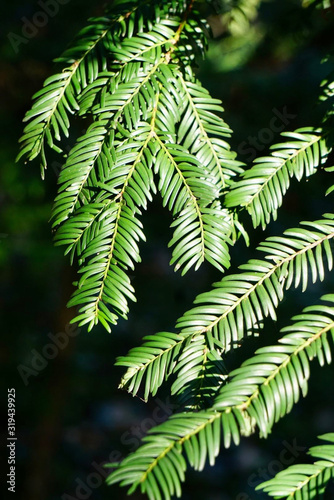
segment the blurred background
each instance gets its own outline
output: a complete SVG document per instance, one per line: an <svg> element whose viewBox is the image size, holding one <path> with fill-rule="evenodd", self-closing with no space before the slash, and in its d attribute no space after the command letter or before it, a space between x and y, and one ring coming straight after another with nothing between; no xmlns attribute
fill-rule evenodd
<svg viewBox="0 0 334 500"><path fill-rule="evenodd" d="M53 246L49 220L61 159L50 153L46 180L41 182L38 164L15 163L23 117L30 105L32 96L54 70L52 60L60 54L89 17L102 14L104 2L83 0L59 0L45 17L45 1L12 0L3 6L1 19L0 120L2 127L0 154L0 261L1 341L3 425L7 428L6 396L8 387L16 389L16 425L17 429L16 498L28 500L126 499L126 490L105 485L103 463L116 460L134 450L150 427L166 418L173 408L167 387L148 404L117 389L122 371L114 366L115 358L124 354L146 334L173 329L176 319L190 306L197 293L208 290L220 274L208 265L182 278L169 267L170 253L168 248L170 216L156 198L143 218L148 243L142 246L142 260L132 277L139 301L132 305L128 322L121 321L110 335L98 327L90 333L69 323L75 312L66 308L76 274L61 250ZM270 125L275 115L287 131L303 126L319 124L323 110L317 104L320 83L333 67L333 62L320 62L333 47L334 7L310 15L300 10L300 0L263 1L258 18L233 29L234 36L228 36L220 18L209 18L215 37L205 62L201 62L197 74L213 95L223 100L226 121L234 131L231 143L240 160L247 162L267 152L270 144L279 138ZM333 383L333 366L321 368L314 362L308 397L277 425L272 436L266 442L255 436L222 453L215 468L206 468L203 474L188 471L183 499L232 500L265 499L265 495L253 491L255 486L289 464L306 460L305 448L316 444L314 436L334 430ZM293 183L276 222L270 226L266 234L276 234L302 220L314 220L332 209L332 198L324 199L323 193L331 183L329 174L320 171L310 182ZM333 292L333 277L329 276L325 283L318 283L308 292L290 291L280 307L278 324L269 323L260 338L247 340L244 347L228 358L228 367L233 368L262 345L269 345L279 339L279 329L311 301L317 302L322 294ZM240 241L232 251L234 267L255 255L255 246L263 236L257 232L249 249ZM74 136L82 132L82 123L74 121ZM69 140L62 143L66 151L71 145ZM334 498L333 488L326 498ZM141 499L138 492L132 498Z"/></svg>

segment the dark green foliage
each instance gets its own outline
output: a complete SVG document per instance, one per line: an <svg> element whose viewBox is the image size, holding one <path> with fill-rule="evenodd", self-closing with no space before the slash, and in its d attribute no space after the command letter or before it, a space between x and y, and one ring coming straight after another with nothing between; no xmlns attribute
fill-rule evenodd
<svg viewBox="0 0 334 500"><path fill-rule="evenodd" d="M71 115L75 114L88 120L89 125L64 159L52 215L56 245L64 245L71 260L79 263L77 288L68 304L80 309L75 321L91 330L99 321L107 330L129 312L128 299L137 300L129 275L141 259L140 246L146 235L140 217L156 193L160 193L162 203L172 214L171 265L183 274L206 261L223 273L231 266L230 249L242 235L247 243L252 240L240 221L248 214L254 228L264 229L276 217L293 178L299 181L317 174L323 168L330 176L334 169L328 162L333 144L333 75L329 75L319 90L319 98L326 110L320 123L281 134L280 142L271 146L269 153L247 166L239 161L229 145L231 130L224 120L221 102L211 96L196 77L196 59L205 55L209 30L205 16L207 10L218 9L231 36L244 31L255 19L261 2L200 2L188 1L145 2L134 0L130 2L116 1L103 18L93 19L58 61L63 67L59 73L47 79L42 90L35 95L32 109L28 112L19 157L30 161L40 156L43 176L46 165L45 144L59 152L56 142L69 133ZM260 334L266 319L276 321L276 310L290 288L299 288L304 291L318 281L324 281L333 267L334 213L327 213L319 220L303 222L277 236L267 237L257 248L264 256L250 259L232 274L225 274L210 291L199 294L192 307L176 322L176 332L162 332L144 337L144 343L117 359L116 364L127 368L119 386L134 395L141 394L144 400L155 395L165 382L171 383L171 393L178 400L181 410L162 424L150 430L141 447L115 467L107 482L130 486L130 494L138 487L152 500L179 498L188 465L202 471L207 461L213 465L222 445L226 448L255 432L266 438L273 427L307 393L312 359L317 358L321 366L331 362L334 336L334 294L326 294L321 305L310 305L281 331L283 337L274 345L262 348L229 374L225 364L225 353L242 347L244 338ZM293 466L260 487L276 498L311 499L322 495L333 472L333 445L311 448L310 455L323 460L312 465ZM308 8L329 8L328 2L313 1Z"/></svg>

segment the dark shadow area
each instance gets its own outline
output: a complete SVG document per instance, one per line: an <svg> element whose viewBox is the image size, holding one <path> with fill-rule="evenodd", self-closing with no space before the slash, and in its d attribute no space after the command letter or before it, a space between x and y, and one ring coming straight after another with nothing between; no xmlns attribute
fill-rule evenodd
<svg viewBox="0 0 334 500"><path fill-rule="evenodd" d="M16 388L16 498L27 500L124 500L128 498L124 489L106 486L104 463L118 460L138 447L140 440L151 427L165 420L176 408L167 387L147 404L117 388L123 371L114 365L115 359L140 343L143 336L174 329L175 321L190 307L197 293L209 290L212 283L220 279L220 273L207 264L183 277L169 266L171 251L167 246L172 233L169 227L171 219L157 195L142 218L148 242L141 245L142 260L131 277L137 293L137 303L132 304L128 322L121 320L110 335L99 325L91 333L70 323L75 311L66 308L77 275L62 250L53 246L49 221L60 165L58 155L50 154L45 182L40 181L38 161L31 164L15 163L24 114L30 105L32 96L54 70L52 59L58 56L90 16L101 15L104 3L72 0L36 2L13 0L3 5L0 83L2 134L0 152L0 264L1 346L3 407L1 412L3 423L7 428L6 398L7 388ZM261 22L255 21L238 46L230 46L226 36L222 36L214 42L207 60L201 64L198 76L214 96L223 100L226 121L234 131L230 144L244 162L266 153L278 135L271 125L275 116L285 131L319 123L321 109L317 104L319 84L333 66L333 62L319 63L333 43L333 12L305 21L298 16L300 1L263 2ZM314 360L308 397L300 402L275 428L267 441L254 436L220 455L215 468L207 467L201 474L188 470L183 500L251 500L268 498L253 489L263 479L269 479L286 464L282 457L288 456L296 461L305 461L305 449L316 444L313 437L333 430L333 365L320 368ZM265 236L277 234L303 220L314 220L333 208L333 197L324 199L323 194L332 182L329 174L321 170L311 181L293 182L277 220L267 230ZM333 272L324 283L319 282L307 292L290 291L279 308L279 323L270 322L258 338L245 339L243 348L232 353L228 358L229 367L236 367L260 346L273 344L279 337L279 330L308 303L318 303L320 296L333 290ZM249 250L241 239L232 250L232 271L245 260L256 255L255 247L264 237L259 229ZM74 119L72 140L63 143L65 151L82 131L83 123ZM137 493L130 498L137 500L145 498ZM334 498L333 485L326 498Z"/></svg>

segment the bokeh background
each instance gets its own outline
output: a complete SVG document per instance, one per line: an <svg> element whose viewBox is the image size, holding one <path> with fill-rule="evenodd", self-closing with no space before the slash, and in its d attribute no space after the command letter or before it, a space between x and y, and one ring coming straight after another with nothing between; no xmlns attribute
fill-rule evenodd
<svg viewBox="0 0 334 500"><path fill-rule="evenodd" d="M29 108L32 96L54 69L52 60L60 54L89 17L102 14L104 2L83 0L56 1L58 9L37 29L27 27L43 9L44 2L12 0L3 4L1 20L0 121L2 127L0 154L0 269L2 396L2 418L5 430L7 426L6 408L7 388L16 389L17 460L16 467L16 497L25 500L126 499L126 490L105 486L101 464L125 455L138 446L139 439L156 420L166 418L171 409L168 387L148 404L117 389L122 371L114 366L115 358L139 343L144 335L173 328L176 320L191 304L197 293L207 290L220 275L208 265L182 278L169 267L170 253L168 248L170 216L156 198L143 218L148 242L142 246L142 261L132 276L139 300L132 306L128 322L121 321L110 335L98 327L90 333L68 325L75 312L66 308L76 274L61 250L53 246L49 220L61 159L50 153L46 180L41 182L38 163L27 165L15 162L24 113ZM318 125L323 110L317 104L319 84L334 65L331 61L321 64L321 59L333 48L334 8L308 16L300 10L300 0L263 1L259 17L229 37L218 19L211 18L215 38L206 61L199 63L198 75L214 96L223 99L226 121L234 131L231 141L241 160L247 162L254 155L264 155L277 136L269 127L272 117L285 109L289 116L285 130L293 130L300 126ZM268 479L286 464L284 457L307 462L304 449L315 444L315 436L334 430L333 383L333 365L320 369L315 361L308 397L277 425L268 441L253 437L222 453L215 468L206 468L204 473L188 472L183 499L244 500L267 498L253 489L263 479ZM333 198L324 200L323 194L331 182L330 175L320 171L310 182L293 183L277 221L271 225L266 234L276 234L302 220L314 220L333 208ZM279 328L311 301L317 302L323 293L333 292L333 277L329 275L324 283L318 283L306 294L292 290L280 307L278 324L269 323L260 338L248 340L242 349L229 357L228 366L232 368L262 345L269 345L279 338ZM249 249L240 241L232 251L234 266L255 255L255 246L262 236L258 231ZM55 346L54 337L67 339L67 347ZM81 133L83 125L75 120L73 137ZM65 150L71 146L73 139L63 142ZM6 460L5 432L2 451ZM333 488L326 498L334 498ZM259 145L254 149L252 136ZM132 498L142 498L138 492Z"/></svg>

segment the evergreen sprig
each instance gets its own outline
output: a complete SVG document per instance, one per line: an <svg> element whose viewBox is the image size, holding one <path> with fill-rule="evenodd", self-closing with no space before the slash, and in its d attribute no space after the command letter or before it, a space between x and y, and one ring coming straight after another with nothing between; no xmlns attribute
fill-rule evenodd
<svg viewBox="0 0 334 500"><path fill-rule="evenodd" d="M311 464L303 464L293 465L278 473L274 478L259 485L256 489L261 489L271 496L277 499L298 500L308 500L311 498L322 498L330 481L334 479L334 443L334 433L328 433L320 436L318 438L331 444L323 444L310 448L308 453L311 457L320 459Z"/></svg>
<svg viewBox="0 0 334 500"><path fill-rule="evenodd" d="M257 158L252 167L243 174L242 179L234 184L232 188L226 196L226 207L245 207L251 216L254 228L260 225L264 229L271 219L276 219L278 208L282 205L284 196L290 185L290 178L294 177L299 181L304 177L308 177L315 173L317 168L326 163L329 151L323 131L311 128L304 128L291 132L284 132L280 135L289 138L287 142L276 144L271 147L272 152L271 156Z"/></svg>
<svg viewBox="0 0 334 500"><path fill-rule="evenodd" d="M149 393L156 394L160 384L173 373L178 377L172 389L176 393L192 379L196 380L197 374L195 367L201 362L203 354L201 350L197 351L198 356L184 357L183 370L177 373L175 367L180 356L189 349L189 345L196 344L198 336L205 336L210 346L209 352L225 353L240 346L242 339L255 333L262 328L264 318L276 319L276 309L285 296L285 291L292 287L301 287L304 292L310 282L323 281L326 274L326 268L330 271L333 267L334 215L328 213L322 221L305 222L302 227L287 230L282 237L270 237L257 248L266 254L264 260L253 259L240 267L240 273L224 276L211 291L200 294L195 300L195 307L186 312L177 322L178 334L160 334L168 337L167 345L156 335L156 343L153 348L150 341L144 342L141 347L131 349L127 356L119 357L115 364L128 367L119 386L136 395L141 385L145 383L145 400ZM159 378L154 375L159 372Z"/></svg>
<svg viewBox="0 0 334 500"><path fill-rule="evenodd" d="M173 247L171 263L184 274L192 267L197 268L206 260L223 272L230 264L229 246L234 244L238 232L234 214L220 205L220 194L233 176L242 172L241 162L237 162L226 140L232 132L218 114L223 111L218 100L211 97L193 74L194 53L203 53L206 44L204 30L205 24L191 2L168 2L148 14L147 3L119 3L102 25L99 19L81 33L71 49L66 51L60 62L72 65L62 73L56 90L45 83L45 95L38 94L36 103L27 115L29 134L24 136L21 154L31 160L41 152L44 167L44 137L61 139L54 125L58 115L58 108L90 117L93 121L69 152L58 179L59 187L52 214L56 245L65 245L72 259L78 258L80 279L69 305L78 307L80 313L74 320L91 328L100 321L110 332L110 324L116 324L118 316L127 317L128 299L135 300L135 294L127 273L140 259L138 242L145 239L139 216L157 190L161 193L163 203L173 214L173 236L169 245ZM67 88L71 89L76 105L71 107L62 101ZM67 135L70 124L67 114L63 116L63 130Z"/></svg>
<svg viewBox="0 0 334 500"><path fill-rule="evenodd" d="M251 166L243 165L229 146L232 131L225 121L222 101L212 97L196 75L197 61L205 56L211 31L205 15L213 10L223 14L223 22L231 37L241 35L261 12L261 1L169 0L162 2L143 0L115 0L102 17L92 18L57 62L61 68L44 82L24 120L25 124L18 159L29 161L40 158L42 177L47 166L46 145L61 154L61 139L70 135L72 114L88 125L64 158L51 217L56 245L64 246L72 264L78 262L78 279L69 306L76 306L79 315L72 320L91 329L99 322L108 330L129 312L129 301L137 300L130 276L141 258L140 249L146 238L141 216L156 194L171 214L171 265L183 274L208 262L223 274L231 265L230 249L242 234L248 245L252 242L241 221L249 219L255 229L263 230L277 217L293 178L298 182L324 169L328 177L334 170L329 162L333 145L333 74L327 75L318 93L324 116L318 125L281 133L282 141L271 146L268 156L257 158ZM225 357L230 350L243 347L243 340L259 334L279 313L279 306L290 288L305 290L317 282L324 282L333 268L334 213L327 213L319 220L305 222L276 236L266 237L257 249L263 256L249 259L234 272L223 276L210 290L198 295L193 306L176 321L175 331L145 335L142 345L117 358L116 364L126 368L120 386L133 395L140 394L145 401L168 382L172 396L178 401L180 411L149 431L141 447L114 467L107 481L130 487L129 494L139 488L152 500L169 500L174 496L180 497L188 465L202 471L207 461L213 465L219 452L255 432L266 438L276 423L307 393L313 358L317 358L321 366L331 363L334 337L334 294L324 295L322 304L309 306L281 331L283 336L275 345L262 347L229 374ZM333 474L333 444L328 444L310 449L310 456L319 459L313 465L294 465L259 487L275 498L309 500L322 496ZM308 0L300 3L307 7L329 9L330 1ZM333 443L333 433L322 437ZM333 184L325 194L332 197Z"/></svg>
<svg viewBox="0 0 334 500"><path fill-rule="evenodd" d="M147 437L143 438L143 445L127 457L119 464L109 464L117 469L107 478L108 485L119 481L123 487L131 484L130 493L140 487L150 500L163 499L168 500L174 495L181 497L181 484L184 480L187 462L197 470L202 470L208 460L212 466L220 450L221 443L228 449L232 442L238 445L242 436L246 436L258 430L261 436L266 437L271 431L273 425L290 412L301 396L306 396L310 374L310 362L316 357L320 364L331 363L334 344L334 294L322 297L328 304L307 307L302 314L293 318L294 323L282 330L283 336L277 345L261 348L238 368L230 373L228 382L223 385L216 395L210 408L199 412L183 412L175 414L162 424L150 430ZM263 487L273 492L281 491L278 485L280 479L284 483L285 475L273 483L264 483ZM316 478L310 478L321 492L324 485L317 483ZM328 474L324 474L323 482L328 481Z"/></svg>

